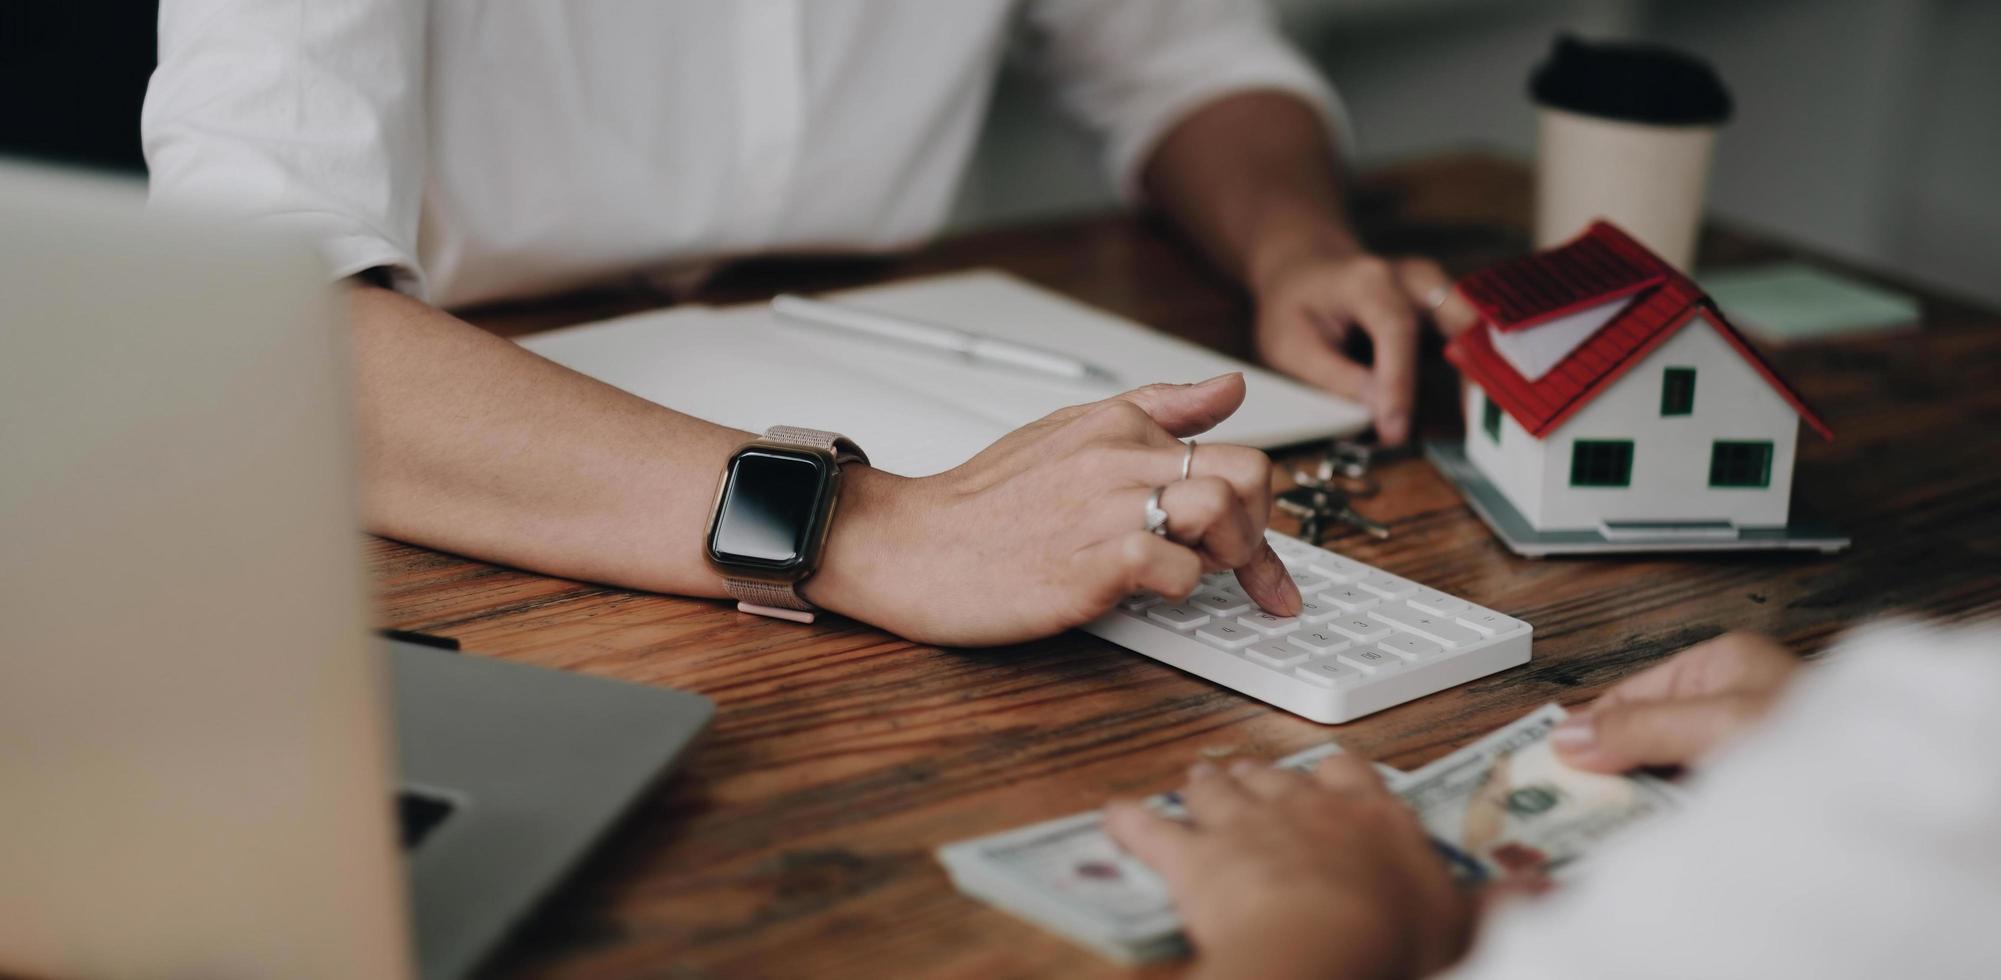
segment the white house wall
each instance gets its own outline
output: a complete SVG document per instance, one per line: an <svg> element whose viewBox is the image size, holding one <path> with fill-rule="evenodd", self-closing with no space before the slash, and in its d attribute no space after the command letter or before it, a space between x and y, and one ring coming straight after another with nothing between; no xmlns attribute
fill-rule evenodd
<svg viewBox="0 0 2001 980"><path fill-rule="evenodd" d="M1729 520L1742 527L1783 526L1787 520L1799 418L1789 404L1708 325L1691 322L1543 440L1540 507L1524 511L1539 530L1595 528L1601 521L1690 521ZM1635 443L1631 483L1627 488L1571 487L1569 478L1573 443L1580 439L1628 439ZM1712 443L1717 440L1770 441L1774 447L1768 488L1710 488L1708 480ZM1660 414L1663 370L1668 367L1696 368L1693 412L1688 416L1664 417Z"/></svg>
<svg viewBox="0 0 2001 980"><path fill-rule="evenodd" d="M1540 523L1545 444L1531 436L1508 413L1502 412L1498 443L1487 435L1481 425L1485 395L1478 385L1469 383L1465 386L1464 405L1467 433L1465 444L1468 457L1533 526Z"/></svg>

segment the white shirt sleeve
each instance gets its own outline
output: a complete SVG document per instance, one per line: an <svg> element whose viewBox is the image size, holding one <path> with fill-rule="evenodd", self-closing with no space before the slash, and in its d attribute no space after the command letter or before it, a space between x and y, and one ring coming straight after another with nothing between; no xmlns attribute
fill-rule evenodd
<svg viewBox="0 0 2001 980"><path fill-rule="evenodd" d="M422 296L422 274L415 256L425 169L424 3L407 0L165 0L159 17L159 62L146 95L141 125L153 202L169 208L191 208L274 227L316 243L335 278L378 266L391 267L399 287Z"/></svg>
<svg viewBox="0 0 2001 980"><path fill-rule="evenodd" d="M1846 642L1799 684L1764 727L1694 784L1689 808L1622 838L1591 862L1563 893L1499 912L1454 980L1556 980L1566 978L1972 978L2001 973L2001 766L1995 758L2001 731L2001 629L1947 631L1878 627Z"/></svg>
<svg viewBox="0 0 2001 980"><path fill-rule="evenodd" d="M1342 155L1352 151L1345 111L1328 83L1276 30L1261 0L1034 0L1028 16L1042 43L1042 60L1069 112L1107 136L1107 164L1118 189L1129 200L1139 199L1141 170L1159 141L1189 114L1220 97L1249 90L1278 90L1296 95L1320 111Z"/></svg>

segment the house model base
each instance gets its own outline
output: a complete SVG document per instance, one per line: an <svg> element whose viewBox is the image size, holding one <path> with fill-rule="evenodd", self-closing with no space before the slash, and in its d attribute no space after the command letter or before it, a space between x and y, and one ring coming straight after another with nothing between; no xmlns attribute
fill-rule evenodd
<svg viewBox="0 0 2001 980"><path fill-rule="evenodd" d="M1782 527L1738 528L1724 523L1708 527L1683 523L1655 527L1635 522L1607 522L1594 529L1538 531L1467 456L1462 442L1426 442L1425 455L1435 468L1457 487L1468 504L1512 552L1530 558L1563 555L1677 552L1794 550L1832 554L1847 549L1851 540L1830 526L1795 515L1790 523Z"/></svg>

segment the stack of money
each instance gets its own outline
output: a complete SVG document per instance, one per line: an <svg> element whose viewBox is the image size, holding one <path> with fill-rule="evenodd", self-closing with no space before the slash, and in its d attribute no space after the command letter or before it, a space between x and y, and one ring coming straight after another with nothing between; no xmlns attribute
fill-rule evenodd
<svg viewBox="0 0 2001 980"><path fill-rule="evenodd" d="M1182 955L1187 951L1172 901L1160 877L1113 842L1102 827L1101 813L1095 810L941 847L936 854L960 891L1120 960L1129 963ZM1341 749L1331 742L1279 760L1277 766L1305 771ZM1171 817L1185 816L1175 793L1152 796L1146 803ZM1391 785L1404 776L1395 769L1377 765Z"/></svg>
<svg viewBox="0 0 2001 980"><path fill-rule="evenodd" d="M1470 885L1494 878L1566 874L1599 841L1636 821L1675 804L1673 787L1643 775L1605 776L1571 770L1556 760L1547 735L1566 714L1560 706L1550 705L1408 775L1379 765L1388 786L1412 806L1458 879ZM1186 946L1170 895L1158 876L1108 838L1096 810L945 846L936 855L962 892L1126 963L1184 955ZM1331 743L1284 758L1276 765L1304 771L1340 749ZM1173 793L1148 801L1171 817L1186 817Z"/></svg>

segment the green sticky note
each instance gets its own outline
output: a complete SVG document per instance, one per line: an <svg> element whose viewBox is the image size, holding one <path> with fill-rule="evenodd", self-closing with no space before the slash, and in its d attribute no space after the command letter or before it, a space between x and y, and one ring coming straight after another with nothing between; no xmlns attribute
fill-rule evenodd
<svg viewBox="0 0 2001 980"><path fill-rule="evenodd" d="M1916 325L1921 312L1915 298L1797 262L1758 267L1717 270L1699 275L1699 283L1735 326L1765 341L1778 344L1899 329Z"/></svg>

